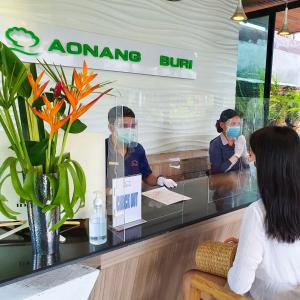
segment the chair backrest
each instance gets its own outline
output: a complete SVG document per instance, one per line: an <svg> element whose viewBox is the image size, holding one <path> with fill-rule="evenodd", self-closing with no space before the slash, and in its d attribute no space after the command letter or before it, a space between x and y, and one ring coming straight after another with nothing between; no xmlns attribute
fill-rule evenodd
<svg viewBox="0 0 300 300"><path fill-rule="evenodd" d="M220 300L248 300L248 298L234 293L224 286L225 279L217 276L207 274L202 272L198 270L190 270L184 274L183 286L184 300L195 300L204 299L204 300L208 299L213 300L213 299Z"/></svg>
<svg viewBox="0 0 300 300"><path fill-rule="evenodd" d="M215 241L205 241L199 245L196 251L195 256L195 262L197 267L200 271L219 276L226 278L229 270L234 260L236 253L237 249L237 245L232 243L227 243Z"/></svg>
<svg viewBox="0 0 300 300"><path fill-rule="evenodd" d="M214 299L219 300L249 300L248 298L234 293L227 289L211 281L204 278L199 279L195 278L194 278L191 283L194 289L198 289L201 293L200 292L201 298L203 293L204 293L213 297ZM189 299L192 300L196 300L196 298L194 299Z"/></svg>

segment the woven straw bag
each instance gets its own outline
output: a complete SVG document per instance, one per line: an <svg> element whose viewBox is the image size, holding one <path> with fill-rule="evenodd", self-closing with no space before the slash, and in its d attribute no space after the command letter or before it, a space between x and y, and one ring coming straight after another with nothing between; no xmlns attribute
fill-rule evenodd
<svg viewBox="0 0 300 300"><path fill-rule="evenodd" d="M203 272L219 276L226 278L229 270L233 263L236 253L237 248L237 244L233 243L228 243L212 241L204 241L197 249L195 258L197 269Z"/></svg>

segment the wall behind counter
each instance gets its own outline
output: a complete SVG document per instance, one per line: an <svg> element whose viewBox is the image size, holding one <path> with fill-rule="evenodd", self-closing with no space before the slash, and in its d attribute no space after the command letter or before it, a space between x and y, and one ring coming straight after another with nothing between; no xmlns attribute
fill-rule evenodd
<svg viewBox="0 0 300 300"><path fill-rule="evenodd" d="M183 0L179 2L171 2L164 0L96 0L91 1L73 0L46 0L34 1L12 0L0 0L2 16L16 17L28 22L52 24L74 29L170 47L189 49L198 52L197 71L197 80L192 80L104 71L99 71L102 80L113 80L115 88L114 93L115 97L107 97L85 116L85 120L89 125L89 130L96 131L104 131L108 136L107 125L107 113L110 107L116 104L127 105L133 108L139 121L139 139L148 153L156 153L207 148L209 142L216 134L214 124L220 112L224 109L235 105L235 94L238 36L238 26L231 21L230 17L235 8L236 0Z"/></svg>

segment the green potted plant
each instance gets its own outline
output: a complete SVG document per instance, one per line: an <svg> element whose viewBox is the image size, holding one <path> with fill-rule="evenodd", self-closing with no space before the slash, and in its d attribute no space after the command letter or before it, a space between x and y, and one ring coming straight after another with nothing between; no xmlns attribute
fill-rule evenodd
<svg viewBox="0 0 300 300"><path fill-rule="evenodd" d="M9 207L9 201L2 192L2 187L6 180L10 180L15 191L21 202L26 202L28 209L28 218L34 254L46 255L55 253L58 248L58 230L68 218L73 218L74 214L85 204L86 181L84 172L79 163L73 160L71 154L65 152L65 145L69 134L82 132L87 127L78 119L105 95L112 91L112 87L100 93L99 89L111 82L107 82L91 85L97 74L90 72L85 62L81 73L74 70L70 83L68 82L62 67L51 68L46 62L42 63L45 70L36 77L33 67L30 69L21 62L14 53L0 42L0 69L2 80L2 84L0 92L0 122L10 143L14 155L5 159L0 168L0 212L10 219L15 219L18 213ZM55 87L46 92L49 85L49 81L42 83L45 73L55 81ZM83 104L83 99L98 91L97 96L87 104ZM58 133L61 128L64 132L61 141L58 137Z"/></svg>

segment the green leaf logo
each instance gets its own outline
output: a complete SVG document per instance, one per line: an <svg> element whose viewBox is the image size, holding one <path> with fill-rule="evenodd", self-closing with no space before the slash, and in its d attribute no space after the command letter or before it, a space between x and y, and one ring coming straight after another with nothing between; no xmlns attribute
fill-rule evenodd
<svg viewBox="0 0 300 300"><path fill-rule="evenodd" d="M11 50L20 52L21 53L28 55L38 55L38 53L34 52L33 48L38 45L40 41L39 37L35 35L32 31L28 30L23 27L11 27L6 30L5 35L8 40L15 46L13 47L9 47Z"/></svg>

